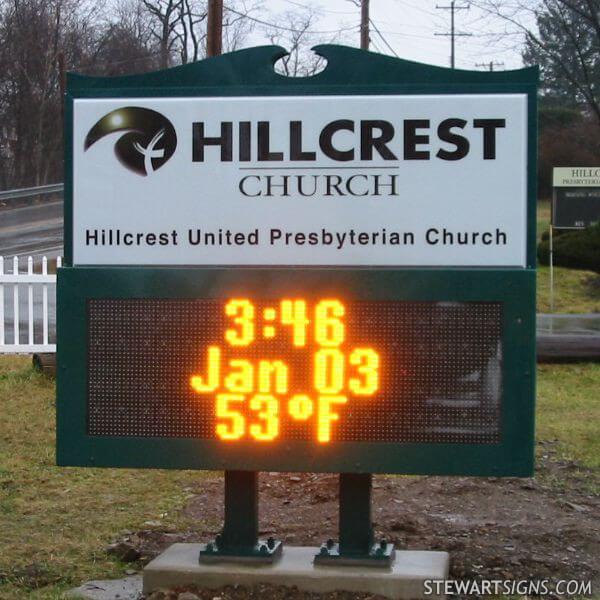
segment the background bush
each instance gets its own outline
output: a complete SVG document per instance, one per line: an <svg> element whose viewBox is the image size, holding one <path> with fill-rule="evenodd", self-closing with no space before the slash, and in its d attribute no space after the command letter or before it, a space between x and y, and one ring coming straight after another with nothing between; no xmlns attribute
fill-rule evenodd
<svg viewBox="0 0 600 600"><path fill-rule="evenodd" d="M600 274L600 222L583 230L569 231L561 231L559 235L554 235L554 265L559 266L593 271ZM537 254L539 263L543 265L549 265L549 236L546 231L538 247Z"/></svg>

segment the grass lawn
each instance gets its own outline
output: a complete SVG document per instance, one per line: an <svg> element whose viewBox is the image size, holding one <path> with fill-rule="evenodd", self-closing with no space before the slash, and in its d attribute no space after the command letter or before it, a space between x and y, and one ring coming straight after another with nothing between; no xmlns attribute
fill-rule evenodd
<svg viewBox="0 0 600 600"><path fill-rule="evenodd" d="M600 275L592 272L570 269L559 267L554 267L554 313L600 313ZM537 311L543 313L550 313L550 272L549 267L538 266L537 281Z"/></svg>
<svg viewBox="0 0 600 600"><path fill-rule="evenodd" d="M54 382L32 371L30 357L0 357L0 598L10 600L25 598L60 598L62 590L91 577L121 575L126 567L109 558L103 549L121 529L141 528L145 521L159 521L166 526L184 526L178 513L188 493L185 486L194 478L202 477L202 473L103 469L56 468L54 453Z"/></svg>
<svg viewBox="0 0 600 600"><path fill-rule="evenodd" d="M29 357L0 357L0 561L0 598L8 600L24 598L61 598L62 591L89 579L121 576L128 567L108 557L103 549L121 530L142 528L145 521L160 521L162 527L184 528L189 525L179 511L188 496L190 482L204 475L197 472L63 468L54 467L54 383L31 370ZM600 365L574 365L570 366L542 366L539 370L538 406L538 439L558 440L561 456L592 468L600 468L600 438L597 434L597 424L600 419Z"/></svg>
<svg viewBox="0 0 600 600"><path fill-rule="evenodd" d="M569 365L538 365L536 427L538 440L558 440L562 458L575 461L583 466L594 469L600 469L600 438L598 431L600 420L600 364L591 364L584 363Z"/></svg>
<svg viewBox="0 0 600 600"><path fill-rule="evenodd" d="M600 312L600 275L596 273L557 267L554 271L554 313L583 313ZM538 266L537 283L537 311L545 313L550 312L550 276L549 267ZM549 228L550 218L550 200L543 200L538 202L537 217L537 238L539 243L542 233Z"/></svg>

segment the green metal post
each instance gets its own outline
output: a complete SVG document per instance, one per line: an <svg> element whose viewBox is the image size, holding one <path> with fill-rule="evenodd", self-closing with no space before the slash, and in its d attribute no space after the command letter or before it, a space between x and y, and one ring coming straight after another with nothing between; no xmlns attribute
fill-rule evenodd
<svg viewBox="0 0 600 600"><path fill-rule="evenodd" d="M269 564L280 558L282 551L282 542L271 537L266 540L259 540L258 507L258 471L249 471L229 470L225 472L224 517L224 524L221 533L212 541L201 548L199 558L200 562L208 562L233 561Z"/></svg>
<svg viewBox="0 0 600 600"><path fill-rule="evenodd" d="M220 547L227 550L240 549L250 549L255 547L258 542L258 471L225 471L225 503L224 526L220 538Z"/></svg>
<svg viewBox="0 0 600 600"><path fill-rule="evenodd" d="M332 538L322 544L314 558L315 564L322 566L357 566L380 567L388 568L393 563L395 556L395 546L384 539L375 544L371 512L372 474L340 473L339 480L339 543L335 543Z"/></svg>
<svg viewBox="0 0 600 600"><path fill-rule="evenodd" d="M372 474L341 473L339 477L339 551L341 556L365 556L369 554L373 543L373 531L371 515Z"/></svg>

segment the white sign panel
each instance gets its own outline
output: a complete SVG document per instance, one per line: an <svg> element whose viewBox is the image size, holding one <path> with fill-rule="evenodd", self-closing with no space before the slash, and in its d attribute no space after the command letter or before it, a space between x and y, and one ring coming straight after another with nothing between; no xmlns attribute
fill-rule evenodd
<svg viewBox="0 0 600 600"><path fill-rule="evenodd" d="M553 187L600 187L600 167L555 167L553 170Z"/></svg>
<svg viewBox="0 0 600 600"><path fill-rule="evenodd" d="M526 266L527 96L508 95L366 96L125 99L79 99L74 102L73 171L73 263L81 265L251 265Z"/></svg>

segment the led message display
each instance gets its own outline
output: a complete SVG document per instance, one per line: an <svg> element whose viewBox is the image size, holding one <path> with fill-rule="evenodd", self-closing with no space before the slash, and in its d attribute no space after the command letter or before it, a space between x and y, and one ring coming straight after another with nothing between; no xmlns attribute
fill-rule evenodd
<svg viewBox="0 0 600 600"><path fill-rule="evenodd" d="M145 436L211 439L227 444L250 442L261 445L288 440L311 441L324 446L346 441L499 443L502 383L501 302L467 302L350 301L339 298L305 298L289 297L270 299L235 297L226 299L92 299L88 301L88 434L94 436Z"/></svg>

